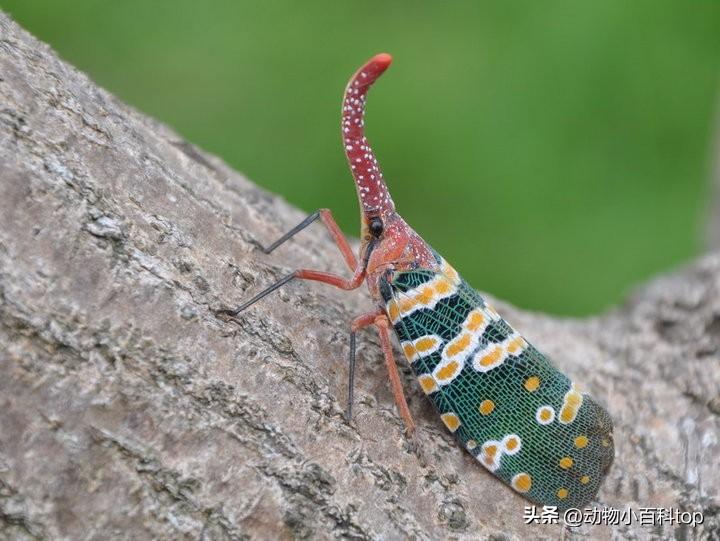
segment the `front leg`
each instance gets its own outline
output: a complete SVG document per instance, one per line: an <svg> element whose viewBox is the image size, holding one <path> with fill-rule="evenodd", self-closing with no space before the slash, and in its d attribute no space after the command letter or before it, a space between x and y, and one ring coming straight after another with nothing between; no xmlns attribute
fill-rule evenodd
<svg viewBox="0 0 720 541"><path fill-rule="evenodd" d="M320 209L306 218L270 245L266 247L260 246L261 250L266 254L269 254L284 243L317 220L319 218L327 228L350 270L354 270L357 266L357 261L351 247L333 217L330 209Z"/></svg>
<svg viewBox="0 0 720 541"><path fill-rule="evenodd" d="M349 280L332 273L308 269L299 269L282 278L253 297L235 309L223 309L215 311L215 315L224 315L234 317L261 299L294 279L317 281L331 285L344 290L355 290L361 285L366 273L367 262L370 254L370 246L366 251L365 257L359 265L348 242L337 225L329 209L321 209L308 217L268 247L260 247L267 255L319 218L324 223L341 253L346 263L353 272L353 276Z"/></svg>
<svg viewBox="0 0 720 541"><path fill-rule="evenodd" d="M356 289L361 285L366 273L365 266L358 266L351 279L346 279L334 274L321 271L306 269L299 269L288 275L282 278L247 301L234 310L225 309L217 310L215 315L224 315L234 317L258 301L287 283L295 279L309 280L316 281L328 284L344 290L352 290Z"/></svg>

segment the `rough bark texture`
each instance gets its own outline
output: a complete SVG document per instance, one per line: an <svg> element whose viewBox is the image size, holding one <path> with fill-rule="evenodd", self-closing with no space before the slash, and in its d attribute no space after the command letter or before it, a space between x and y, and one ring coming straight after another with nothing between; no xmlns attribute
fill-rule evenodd
<svg viewBox="0 0 720 541"><path fill-rule="evenodd" d="M713 159L711 165L712 169L711 176L711 182L710 203L707 210L709 212L706 230L706 243L709 250L720 251L720 96L718 97L717 106L715 128L713 141L714 145Z"/></svg>
<svg viewBox="0 0 720 541"><path fill-rule="evenodd" d="M268 257L256 249L302 219L301 213L178 137L170 129L124 106L0 13L0 538L253 538L456 539L549 537L720 536L720 441L720 256L711 255L638 291L625 306L597 318L572 320L527 313L497 302L502 313L608 407L616 423L617 459L598 499L615 508L673 507L705 513L702 527L590 526L524 525L524 500L493 478L454 444L402 362L411 409L419 425L420 452L408 447L390 394L376 335L368 331L360 336L356 416L351 426L344 419L348 321L371 305L365 292L343 293L319 285L291 284L242 315L239 324L218 320L210 310L237 302L298 265L346 272L327 234L318 226Z"/></svg>

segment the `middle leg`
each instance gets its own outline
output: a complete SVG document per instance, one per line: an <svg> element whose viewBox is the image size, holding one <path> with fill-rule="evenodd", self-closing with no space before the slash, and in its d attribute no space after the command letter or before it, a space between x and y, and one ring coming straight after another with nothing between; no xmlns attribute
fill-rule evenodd
<svg viewBox="0 0 720 541"><path fill-rule="evenodd" d="M373 324L376 318L383 313L379 309L374 311L362 314L355 318L351 323L350 338L349 369L348 398L346 413L346 420L351 423L354 389L354 379L356 355L356 333L361 329Z"/></svg>
<svg viewBox="0 0 720 541"><path fill-rule="evenodd" d="M412 438L415 433L415 425L406 400L393 354L389 333L390 322L385 314L381 309L363 314L355 318L351 324L350 341L349 370L348 403L346 413L346 417L349 423L352 417L352 409L354 389L354 378L356 354L356 334L358 330L373 325L377 328L394 398L395 402L406 428L407 435Z"/></svg>
<svg viewBox="0 0 720 541"><path fill-rule="evenodd" d="M398 410L406 428L407 437L414 438L416 427L408 406L393 353L389 334L390 322L385 314L382 313L375 318L374 324L378 330L381 344L393 394Z"/></svg>

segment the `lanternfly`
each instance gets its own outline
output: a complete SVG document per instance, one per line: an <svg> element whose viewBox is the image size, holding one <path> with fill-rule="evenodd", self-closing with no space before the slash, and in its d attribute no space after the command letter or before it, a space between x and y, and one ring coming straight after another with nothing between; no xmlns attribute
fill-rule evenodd
<svg viewBox="0 0 720 541"><path fill-rule="evenodd" d="M377 54L356 72L346 88L342 110L342 138L361 206L361 245L358 260L327 208L313 214L263 251L269 253L319 218L328 229L353 275L349 278L314 270L300 269L283 278L236 309L219 312L233 317L292 279L316 280L349 291L366 282L377 309L353 319L350 334L350 381L347 417L351 417L356 331L370 325L377 327L396 404L409 434L416 429L404 396L388 333L393 329L422 389L435 406L443 423L459 442L481 464L516 491L538 503L563 508L584 506L593 499L614 455L611 420L607 412L551 364L547 358L515 331L474 289L397 214L376 159L364 134L365 99L369 88L391 63L390 54Z"/></svg>

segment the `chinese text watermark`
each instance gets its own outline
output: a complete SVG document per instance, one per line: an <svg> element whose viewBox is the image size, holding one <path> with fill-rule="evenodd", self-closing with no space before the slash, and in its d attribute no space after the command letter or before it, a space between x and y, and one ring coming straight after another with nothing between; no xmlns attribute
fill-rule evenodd
<svg viewBox="0 0 720 541"><path fill-rule="evenodd" d="M704 517L701 512L693 511L685 511L675 508L643 507L636 509L631 508L617 509L609 507L580 509L571 507L560 512L556 506L525 506L524 519L526 524L557 524L562 520L567 526L594 525L632 525L651 526L674 525L689 525L694 526L703 523Z"/></svg>

